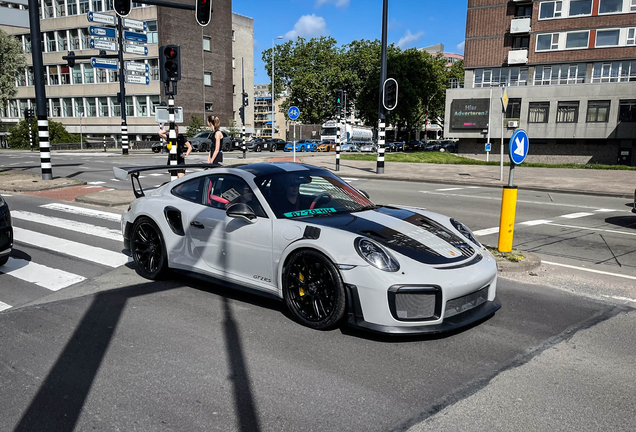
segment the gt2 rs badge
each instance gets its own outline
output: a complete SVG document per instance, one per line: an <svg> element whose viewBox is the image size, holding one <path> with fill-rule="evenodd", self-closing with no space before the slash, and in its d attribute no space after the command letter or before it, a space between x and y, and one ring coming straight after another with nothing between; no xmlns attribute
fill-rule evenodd
<svg viewBox="0 0 636 432"><path fill-rule="evenodd" d="M269 283L271 283L271 279L261 276L257 275L253 275L254 280L255 279Z"/></svg>

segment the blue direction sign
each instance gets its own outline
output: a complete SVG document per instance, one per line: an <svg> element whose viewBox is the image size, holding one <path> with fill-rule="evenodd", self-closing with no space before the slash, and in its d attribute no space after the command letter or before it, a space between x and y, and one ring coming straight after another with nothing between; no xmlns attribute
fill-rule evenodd
<svg viewBox="0 0 636 432"><path fill-rule="evenodd" d="M491 143L486 143L485 146L485 152L490 152L491 150Z"/></svg>
<svg viewBox="0 0 636 432"><path fill-rule="evenodd" d="M107 14L95 12L88 12L87 14L87 18L89 22L93 22L110 25L115 25L115 17L116 16Z"/></svg>
<svg viewBox="0 0 636 432"><path fill-rule="evenodd" d="M529 139L526 131L520 128L515 130L509 142L509 155L510 159L513 164L518 165L524 162L528 153L529 145Z"/></svg>
<svg viewBox="0 0 636 432"><path fill-rule="evenodd" d="M129 31L124 31L124 39L126 40L135 42L140 43L147 43L147 35L146 35L142 33L138 33Z"/></svg>
<svg viewBox="0 0 636 432"><path fill-rule="evenodd" d="M295 106L291 106L288 111L288 115L291 120L295 120L299 117L300 113L300 110Z"/></svg>
<svg viewBox="0 0 636 432"><path fill-rule="evenodd" d="M107 69L117 70L118 68L118 61L115 59L105 59L92 57L91 60L91 64L94 68Z"/></svg>
<svg viewBox="0 0 636 432"><path fill-rule="evenodd" d="M90 26L89 27L89 33L93 36L103 37L110 38L116 38L116 34L115 29L109 28Z"/></svg>
<svg viewBox="0 0 636 432"><path fill-rule="evenodd" d="M90 48L92 49L105 50L113 51L117 51L117 47L115 42L113 41L108 40L104 39L97 39L91 38L90 43Z"/></svg>

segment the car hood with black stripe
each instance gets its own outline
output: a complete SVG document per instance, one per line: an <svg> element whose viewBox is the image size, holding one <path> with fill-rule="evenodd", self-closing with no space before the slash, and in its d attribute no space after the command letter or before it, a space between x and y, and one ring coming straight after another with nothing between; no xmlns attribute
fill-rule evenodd
<svg viewBox="0 0 636 432"><path fill-rule="evenodd" d="M305 219L307 224L343 230L372 239L386 248L425 264L436 265L455 264L474 257L477 253L475 246L470 243L461 235L456 233L433 219L408 209L387 206L359 212L339 214L333 214Z"/></svg>

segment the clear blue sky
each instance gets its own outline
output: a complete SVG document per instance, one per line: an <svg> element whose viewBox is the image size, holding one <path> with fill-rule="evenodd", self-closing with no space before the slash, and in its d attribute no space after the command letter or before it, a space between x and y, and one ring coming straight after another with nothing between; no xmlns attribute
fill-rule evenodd
<svg viewBox="0 0 636 432"><path fill-rule="evenodd" d="M282 35L286 41L300 36L307 38L328 35L334 37L340 46L358 39L381 39L382 8L383 0L233 0L233 12L250 17L254 19L254 58L256 73L254 83L261 84L270 82L262 61L262 51L272 46L272 39ZM440 43L444 44L446 52L463 54L467 0L448 0L441 2L414 0L389 0L388 31L388 43L396 43L404 49L414 47L419 48Z"/></svg>

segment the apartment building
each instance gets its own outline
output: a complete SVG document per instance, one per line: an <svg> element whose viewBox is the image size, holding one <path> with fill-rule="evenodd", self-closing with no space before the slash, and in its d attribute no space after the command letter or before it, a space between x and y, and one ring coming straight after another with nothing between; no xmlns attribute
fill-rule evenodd
<svg viewBox="0 0 636 432"><path fill-rule="evenodd" d="M465 81L447 90L444 133L447 138L459 138L461 153L483 154L489 131L494 154L498 155L501 136L506 147L512 132L519 127L527 130L530 140L529 161L599 163L636 165L636 0L582 0L536 1L468 0L465 48ZM507 89L508 105L504 114L501 99L503 86Z"/></svg>
<svg viewBox="0 0 636 432"><path fill-rule="evenodd" d="M158 129L154 116L156 107L163 101L167 101L163 84L159 80L158 47L172 43L181 46L182 79L178 84L178 94L175 98L175 105L183 107L185 125L189 122L191 115L205 116L213 113L221 119L222 126L228 126L233 116L232 21L231 0L215 0L211 23L205 27L198 26L191 11L134 3L129 18L147 21L148 52L146 56L125 54L123 59L149 65L150 85L126 84L126 97L124 103L129 133L133 141L154 138ZM40 6L43 60L45 67L45 78L48 116L64 124L69 132L99 137L108 136L120 139L121 107L117 100L119 89L119 71L93 68L89 60L78 61L71 69L61 57L72 51L77 55L98 55L98 50L90 49L89 25L103 26L88 22L87 12L100 12L114 15L113 0L41 0ZM26 54L28 67L16 83L18 92L8 105L0 110L0 121L4 124L11 124L23 119L25 110L36 106L31 55L31 40L28 28L11 26L5 23L1 28L21 41ZM186 0L172 0L185 4Z"/></svg>
<svg viewBox="0 0 636 432"><path fill-rule="evenodd" d="M242 95L243 85L246 93L248 93L248 101L254 101L254 19L233 13L232 16L232 56L233 78L234 82L233 89L233 120L237 126L242 126L239 111L242 104ZM245 125L246 135L250 136L254 134L254 104L250 102L245 109Z"/></svg>

